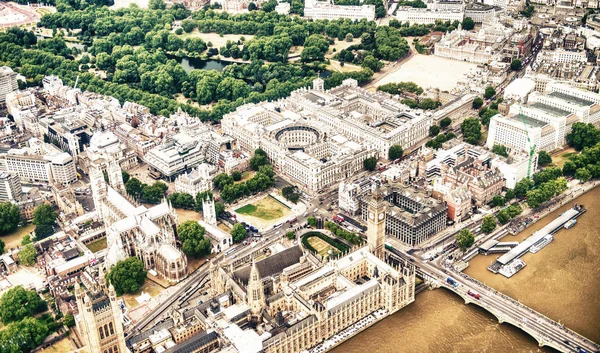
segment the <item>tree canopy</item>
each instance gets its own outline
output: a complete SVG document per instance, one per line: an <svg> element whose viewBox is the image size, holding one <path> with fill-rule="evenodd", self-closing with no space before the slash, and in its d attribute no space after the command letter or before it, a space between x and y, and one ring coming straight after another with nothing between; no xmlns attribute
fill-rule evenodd
<svg viewBox="0 0 600 353"><path fill-rule="evenodd" d="M545 151L539 151L538 156L538 164L542 166L545 166L549 164L552 164L552 157Z"/></svg>
<svg viewBox="0 0 600 353"><path fill-rule="evenodd" d="M456 234L455 239L457 243L457 244L461 249L463 252L470 247L474 243L475 237L469 229L465 228L460 231L460 232Z"/></svg>
<svg viewBox="0 0 600 353"><path fill-rule="evenodd" d="M136 257L130 257L116 263L106 275L106 278L109 283L113 285L118 296L119 295L137 292L144 283L146 278L146 272L142 260Z"/></svg>
<svg viewBox="0 0 600 353"><path fill-rule="evenodd" d="M238 243L244 240L247 234L245 227L240 223L236 223L233 227L230 232L232 236L233 240L234 243Z"/></svg>
<svg viewBox="0 0 600 353"><path fill-rule="evenodd" d="M508 157L508 152L506 146L502 145L494 144L491 151L498 155L505 157Z"/></svg>
<svg viewBox="0 0 600 353"><path fill-rule="evenodd" d="M510 68L511 66L511 70L516 71L517 71L521 70L522 66L522 62L518 59L514 59L511 63Z"/></svg>
<svg viewBox="0 0 600 353"><path fill-rule="evenodd" d="M481 136L481 124L479 120L474 118L466 118L461 125L461 132L462 130L464 140L469 143L473 145L477 145L479 140Z"/></svg>
<svg viewBox="0 0 600 353"><path fill-rule="evenodd" d="M483 218L482 223L481 229L484 233L488 234L492 232L496 227L496 221L493 215L488 215Z"/></svg>
<svg viewBox="0 0 600 353"><path fill-rule="evenodd" d="M47 308L46 302L42 300L36 292L32 290L27 290L19 285L7 290L0 298L0 318L4 324L21 320L32 315L46 310Z"/></svg>
<svg viewBox="0 0 600 353"><path fill-rule="evenodd" d="M375 157L372 157L365 159L363 162L364 169L369 171L373 171L376 169L377 165L377 160Z"/></svg>
<svg viewBox="0 0 600 353"><path fill-rule="evenodd" d="M388 159L391 160L395 160L402 157L403 153L404 153L403 148L399 145L392 145L388 151Z"/></svg>
<svg viewBox="0 0 600 353"><path fill-rule="evenodd" d="M475 23L472 18L466 16L462 22L462 28L465 30L471 30L474 28L475 24Z"/></svg>
<svg viewBox="0 0 600 353"><path fill-rule="evenodd" d="M477 97L473 100L472 105L472 106L474 109L478 109L481 108L484 103L483 99L481 97Z"/></svg>
<svg viewBox="0 0 600 353"><path fill-rule="evenodd" d="M573 147L578 151L580 151L586 147L591 147L597 144L600 140L600 130L596 129L593 124L590 123L586 124L581 122L577 122L572 125L571 132L566 135L566 138L569 145Z"/></svg>
<svg viewBox="0 0 600 353"><path fill-rule="evenodd" d="M177 228L178 237L182 244L182 251L187 255L196 258L202 257L211 253L211 244L209 239L205 237L205 229L198 222L190 220L180 224Z"/></svg>
<svg viewBox="0 0 600 353"><path fill-rule="evenodd" d="M35 264L37 259L37 252L33 244L26 244L20 251L18 255L19 263L26 266L31 266Z"/></svg>
<svg viewBox="0 0 600 353"><path fill-rule="evenodd" d="M53 225L56 220L57 214L52 206L48 204L41 204L35 208L33 215L33 219L32 223L36 225Z"/></svg>
<svg viewBox="0 0 600 353"><path fill-rule="evenodd" d="M9 202L0 203L0 235L5 235L13 232L17 227L20 221L20 211L18 206L13 204Z"/></svg>
<svg viewBox="0 0 600 353"><path fill-rule="evenodd" d="M487 86L485 89L484 96L487 99L491 99L494 95L495 97L496 93L495 89L491 86Z"/></svg>

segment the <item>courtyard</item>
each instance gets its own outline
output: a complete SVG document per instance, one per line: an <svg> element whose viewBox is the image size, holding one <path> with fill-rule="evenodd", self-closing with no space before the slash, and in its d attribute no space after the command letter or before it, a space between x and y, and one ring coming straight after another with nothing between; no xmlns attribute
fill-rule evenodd
<svg viewBox="0 0 600 353"><path fill-rule="evenodd" d="M313 231L306 234L302 237L302 242L305 247L316 252L321 256L327 256L330 254L330 250L333 252L332 255L335 255L348 250L349 248L347 245L339 241L340 240L333 239L322 233Z"/></svg>
<svg viewBox="0 0 600 353"><path fill-rule="evenodd" d="M401 65L399 69L388 74L376 83L377 87L388 83L401 82L413 82L425 89L432 87L440 89L442 91L451 91L460 79L473 68L477 66L476 64L438 57L431 55L423 55L415 54L413 57Z"/></svg>
<svg viewBox="0 0 600 353"><path fill-rule="evenodd" d="M107 248L107 241L106 237L102 238L94 241L87 244L86 245L87 248L94 253L95 253L102 250Z"/></svg>
<svg viewBox="0 0 600 353"><path fill-rule="evenodd" d="M24 237L29 234L35 229L35 225L31 224L27 224L26 226L19 226L15 231L10 234L0 237L0 238L5 244L5 250L9 250L15 248L21 247L21 242Z"/></svg>
<svg viewBox="0 0 600 353"><path fill-rule="evenodd" d="M284 220L287 217L292 214L291 210L270 195L267 195L262 198L238 208L234 210L238 215L242 215L243 220L261 229L264 229L279 222Z"/></svg>

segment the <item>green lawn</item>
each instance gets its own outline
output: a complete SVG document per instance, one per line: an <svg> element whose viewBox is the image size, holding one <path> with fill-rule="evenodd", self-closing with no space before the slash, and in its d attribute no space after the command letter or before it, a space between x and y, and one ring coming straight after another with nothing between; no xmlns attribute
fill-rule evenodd
<svg viewBox="0 0 600 353"><path fill-rule="evenodd" d="M255 204L248 204L239 208L234 211L238 213L266 220L271 220L279 218L284 216L284 212L288 210L284 206L276 200L269 196L263 198Z"/></svg>
<svg viewBox="0 0 600 353"><path fill-rule="evenodd" d="M107 241L105 236L104 238L94 241L90 243L86 244L86 247L94 253L95 253L106 248L107 246Z"/></svg>

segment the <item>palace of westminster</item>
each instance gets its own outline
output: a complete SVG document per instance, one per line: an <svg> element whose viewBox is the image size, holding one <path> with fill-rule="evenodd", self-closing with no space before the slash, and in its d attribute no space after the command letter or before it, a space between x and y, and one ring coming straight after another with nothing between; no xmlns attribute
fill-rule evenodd
<svg viewBox="0 0 600 353"><path fill-rule="evenodd" d="M366 318L374 322L401 309L414 301L415 291L415 269L408 263L391 263L386 261L384 248L386 213L388 204L378 186L374 186L368 207L367 245L353 249L343 256L321 261L298 245L238 268L211 263L209 273L211 299L188 310L169 310L166 322L125 338L121 311L112 284L108 288L104 279L104 263L96 267L97 274L86 273L82 278L83 286L77 285L76 294L79 313L76 318L78 332L91 352L110 353L159 353L184 353L217 351L252 353L256 352L277 353L312 351L337 334ZM167 268L176 269L181 262L186 262L185 255L162 248L161 239L152 236L158 243L128 254L115 250L121 256L132 255L173 261ZM144 210L141 216L133 214L132 226L142 229L139 234L148 236L142 227L150 221L157 227L161 227L160 217L154 219L152 210ZM113 247L128 239L114 233ZM176 271L170 274L165 272L163 276L177 278L184 274ZM116 193L120 191L109 186L102 186Z"/></svg>

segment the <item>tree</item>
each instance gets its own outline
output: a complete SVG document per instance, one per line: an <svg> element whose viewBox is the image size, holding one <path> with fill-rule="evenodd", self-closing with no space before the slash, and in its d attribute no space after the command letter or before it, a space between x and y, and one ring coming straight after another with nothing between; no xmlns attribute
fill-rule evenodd
<svg viewBox="0 0 600 353"><path fill-rule="evenodd" d="M373 56L369 55L364 58L364 59L361 65L361 67L370 69L374 72L379 72L384 66L384 64Z"/></svg>
<svg viewBox="0 0 600 353"><path fill-rule="evenodd" d="M29 352L41 344L46 337L50 332L48 325L41 320L31 317L26 317L23 320L9 324L4 330L0 331L0 352L20 353L25 352Z"/></svg>
<svg viewBox="0 0 600 353"><path fill-rule="evenodd" d="M552 157L545 151L540 151L538 154L538 164L542 166L544 166L552 163Z"/></svg>
<svg viewBox="0 0 600 353"><path fill-rule="evenodd" d="M496 93L495 89L491 86L487 86L485 89L484 96L484 98L489 99L490 99L497 94Z"/></svg>
<svg viewBox="0 0 600 353"><path fill-rule="evenodd" d="M35 264L37 259L37 252L33 244L26 244L21 250L18 255L19 260L20 264L27 266L31 266Z"/></svg>
<svg viewBox="0 0 600 353"><path fill-rule="evenodd" d="M574 176L574 178L584 182L588 181L592 176L588 169L584 168L578 168L575 173Z"/></svg>
<svg viewBox="0 0 600 353"><path fill-rule="evenodd" d="M3 235L11 233L16 229L20 221L20 214L19 207L9 202L0 203L0 235Z"/></svg>
<svg viewBox="0 0 600 353"><path fill-rule="evenodd" d="M240 223L236 223L238 224L235 224L230 233L232 236L234 243L238 243L244 240L247 234L245 227Z"/></svg>
<svg viewBox="0 0 600 353"><path fill-rule="evenodd" d="M67 313L63 318L63 325L64 325L70 328L71 327L75 326L75 322L74 317L71 313Z"/></svg>
<svg viewBox="0 0 600 353"><path fill-rule="evenodd" d="M518 59L514 59L511 63L510 68L511 66L511 70L516 71L520 71L522 67L522 62Z"/></svg>
<svg viewBox="0 0 600 353"><path fill-rule="evenodd" d="M250 165L253 170L258 171L260 167L264 165L268 165L269 163L266 153L261 149L256 149L254 154L252 158L250 160Z"/></svg>
<svg viewBox="0 0 600 353"><path fill-rule="evenodd" d="M234 184L234 182L233 178L225 173L222 173L218 175L213 179L213 184L216 189L222 190L225 186ZM198 199L198 196L195 198Z"/></svg>
<svg viewBox="0 0 600 353"><path fill-rule="evenodd" d="M242 174L241 172L236 170L231 173L231 175L234 181L240 181L242 178Z"/></svg>
<svg viewBox="0 0 600 353"><path fill-rule="evenodd" d="M562 172L563 170L563 175L570 176L574 175L578 169L576 164L571 160L566 160L563 166Z"/></svg>
<svg viewBox="0 0 600 353"><path fill-rule="evenodd" d="M462 21L462 28L465 30L471 30L474 28L475 24L475 23L472 18L468 17L464 17L466 18Z"/></svg>
<svg viewBox="0 0 600 353"><path fill-rule="evenodd" d="M316 218L312 216L307 218L307 222L310 226L315 227L316 227Z"/></svg>
<svg viewBox="0 0 600 353"><path fill-rule="evenodd" d="M516 196L521 198L525 196L526 196L527 192L532 188L534 184L532 180L528 178L525 178L516 183L514 190L514 192Z"/></svg>
<svg viewBox="0 0 600 353"><path fill-rule="evenodd" d="M36 313L46 310L46 304L35 291L25 289L20 285L11 288L0 297L0 318L4 324L21 320Z"/></svg>
<svg viewBox="0 0 600 353"><path fill-rule="evenodd" d="M205 238L205 229L198 222L189 220L181 224L177 228L177 235L182 244L181 248L186 255L197 258L210 254L211 250L211 245L209 239Z"/></svg>
<svg viewBox="0 0 600 353"><path fill-rule="evenodd" d="M431 125L429 129L429 135L430 137L434 137L438 135L440 131L440 127L436 125Z"/></svg>
<svg viewBox="0 0 600 353"><path fill-rule="evenodd" d="M567 134L566 138L569 145L573 147L578 151L580 151L586 147L591 147L597 144L600 140L600 130L596 129L593 124L590 123L586 124L581 122L577 122L572 125L572 131Z"/></svg>
<svg viewBox="0 0 600 353"><path fill-rule="evenodd" d="M248 11L254 11L258 9L255 3L254 2L250 2L248 5Z"/></svg>
<svg viewBox="0 0 600 353"><path fill-rule="evenodd" d="M295 232L291 231L290 231L286 233L286 237L291 240L295 239L296 237L296 236Z"/></svg>
<svg viewBox="0 0 600 353"><path fill-rule="evenodd" d="M36 240L40 240L45 238L53 234L54 234L54 230L52 226L53 225L46 224L42 224L35 227L35 238Z"/></svg>
<svg viewBox="0 0 600 353"><path fill-rule="evenodd" d="M500 195L495 195L491 203L492 207L504 206L505 204L505 198Z"/></svg>
<svg viewBox="0 0 600 353"><path fill-rule="evenodd" d="M465 228L460 231L460 232L456 234L455 239L457 243L457 244L461 249L463 252L470 247L474 243L475 237L469 229Z"/></svg>
<svg viewBox="0 0 600 353"><path fill-rule="evenodd" d="M515 198L515 191L512 189L508 189L505 194L505 198L504 196L505 201L509 201Z"/></svg>
<svg viewBox="0 0 600 353"><path fill-rule="evenodd" d="M33 219L32 223L36 225L53 225L57 217L57 214L52 206L48 204L42 204L38 206L34 209Z"/></svg>
<svg viewBox="0 0 600 353"><path fill-rule="evenodd" d="M484 233L488 234L492 232L496 227L496 221L493 215L488 215L483 218L481 229Z"/></svg>
<svg viewBox="0 0 600 353"><path fill-rule="evenodd" d="M388 158L390 161L395 160L402 157L403 153L404 153L403 148L399 145L392 145L388 151Z"/></svg>
<svg viewBox="0 0 600 353"><path fill-rule="evenodd" d="M461 125L461 132L462 130L464 140L469 143L476 146L481 136L481 124L478 119L472 118L466 118Z"/></svg>
<svg viewBox="0 0 600 353"><path fill-rule="evenodd" d="M506 224L510 219L511 218L507 211L505 210L500 210L502 211L498 212L496 216L497 216L498 222L502 225Z"/></svg>
<svg viewBox="0 0 600 353"><path fill-rule="evenodd" d="M364 169L369 171L373 171L376 169L377 165L377 160L375 157L372 157L368 158L363 161Z"/></svg>
<svg viewBox="0 0 600 353"><path fill-rule="evenodd" d="M134 178L130 178L125 184L125 188L127 193L128 194L137 199L137 198L141 197L142 193L143 185L138 179Z"/></svg>
<svg viewBox="0 0 600 353"><path fill-rule="evenodd" d="M440 127L443 128L450 126L452 122L451 118L447 117L444 117L440 122Z"/></svg>
<svg viewBox="0 0 600 353"><path fill-rule="evenodd" d="M495 144L494 146L493 144L492 152L496 154L504 157L508 157L508 152L506 146L502 145Z"/></svg>
<svg viewBox="0 0 600 353"><path fill-rule="evenodd" d="M481 97L477 97L473 100L472 104L472 108L474 109L478 109L482 107L484 102L482 98Z"/></svg>
<svg viewBox="0 0 600 353"><path fill-rule="evenodd" d="M121 172L122 175L123 183L127 183L127 180L128 182L130 178L130 174L124 171ZM132 120L133 122L133 119Z"/></svg>
<svg viewBox="0 0 600 353"><path fill-rule="evenodd" d="M300 195L297 191L296 187L292 186L287 186L282 189L282 195L287 199L295 204L299 201Z"/></svg>
<svg viewBox="0 0 600 353"><path fill-rule="evenodd" d="M142 260L136 257L130 257L126 259L118 262L112 267L106 276L108 282L113 285L118 296L124 294L137 292L144 283L146 278L146 272Z"/></svg>
<svg viewBox="0 0 600 353"><path fill-rule="evenodd" d="M150 0L148 5L149 7L149 9L156 10L164 10L166 9L166 5L164 1L162 0Z"/></svg>
<svg viewBox="0 0 600 353"><path fill-rule="evenodd" d="M352 34L353 33L347 33L345 37L345 41L348 42L352 42L354 38Z"/></svg>

